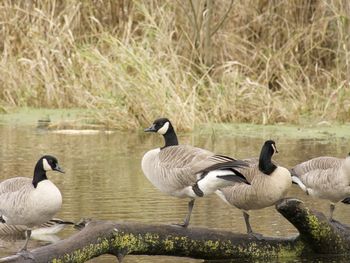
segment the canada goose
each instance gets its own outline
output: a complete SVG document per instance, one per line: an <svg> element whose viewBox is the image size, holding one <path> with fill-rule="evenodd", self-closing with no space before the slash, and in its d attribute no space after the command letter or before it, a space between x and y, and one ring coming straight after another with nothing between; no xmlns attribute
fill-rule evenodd
<svg viewBox="0 0 350 263"><path fill-rule="evenodd" d="M62 230L62 229L68 225L74 225L74 222L69 221L65 221L57 218L54 218L32 229L32 231L31 236L40 235L52 235L57 233ZM22 225L11 225L3 223L0 223L0 236L15 236L22 235L27 229L27 227Z"/></svg>
<svg viewBox="0 0 350 263"><path fill-rule="evenodd" d="M350 156L348 156L344 159L332 157L319 157L306 161L295 166L291 169L292 179L294 183L298 184L300 188L310 196L317 197L321 199L325 199L330 201L330 213L329 220L332 221L335 208L335 203L341 201L344 203L348 203L350 192Z"/></svg>
<svg viewBox="0 0 350 263"><path fill-rule="evenodd" d="M247 182L245 178L235 169L237 168L247 166L245 162L220 155L216 155L209 151L187 145L179 145L175 131L170 121L166 118L161 118L154 121L151 127L145 129L145 132L156 132L162 135L165 141L165 146L151 150L145 153L142 159L142 169L144 174L153 185L161 191L172 196L183 198L189 197L191 199L188 204L188 213L183 222L180 226L187 227L189 223L194 203L195 198L202 197L214 192L219 188L235 182ZM230 166L220 166L228 162L230 162ZM215 169L209 169L207 168L216 164Z"/></svg>
<svg viewBox="0 0 350 263"><path fill-rule="evenodd" d="M19 177L8 179L0 183L0 222L12 225L21 225L26 226L26 240L24 245L20 252L25 252L27 249L27 245L31 235L32 228L48 221L58 212L61 207L62 201L62 197L59 189L46 177L46 171L57 171L63 173L65 172L59 167L57 159L52 156L46 155L40 158L35 167L33 179L23 177Z"/></svg>
<svg viewBox="0 0 350 263"><path fill-rule="evenodd" d="M245 176L250 184L236 184L220 189L216 192L220 198L224 200L225 202L242 210L248 234L260 239L261 235L253 232L250 224L248 211L251 210L261 209L275 204L279 200L285 196L292 184L290 172L286 168L276 165L271 159L274 154L278 152L274 141L268 139L262 147L259 159L255 158L243 160L251 164L248 167L236 169Z"/></svg>

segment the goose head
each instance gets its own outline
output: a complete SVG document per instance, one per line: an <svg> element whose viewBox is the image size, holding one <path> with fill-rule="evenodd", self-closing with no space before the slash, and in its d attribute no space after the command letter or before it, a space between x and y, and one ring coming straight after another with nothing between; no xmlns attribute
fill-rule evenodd
<svg viewBox="0 0 350 263"><path fill-rule="evenodd" d="M150 127L145 129L144 131L147 132L153 132L161 134L164 138L165 140L165 144L164 148L169 146L178 145L178 142L176 134L172 125L169 119L167 118L158 118L160 119L156 119Z"/></svg>
<svg viewBox="0 0 350 263"><path fill-rule="evenodd" d="M265 148L266 153L272 156L277 153L278 153L278 152L275 141L271 140L267 140L267 142L266 140L263 146L263 148Z"/></svg>
<svg viewBox="0 0 350 263"><path fill-rule="evenodd" d="M38 184L42 181L47 179L46 172L49 171L56 171L64 174L64 170L59 166L58 161L55 157L49 155L45 155L39 159L36 165L34 170L34 174L32 183L35 188L36 188Z"/></svg>
<svg viewBox="0 0 350 263"><path fill-rule="evenodd" d="M156 132L162 135L164 135L168 132L169 132L174 129L173 128L171 123L169 119L165 118L158 118L160 119L156 119L150 127L145 129L144 131L147 132Z"/></svg>
<svg viewBox="0 0 350 263"><path fill-rule="evenodd" d="M267 140L262 147L259 159L259 170L265 174L270 175L277 167L272 163L271 159L274 154L279 152L278 151L274 140Z"/></svg>
<svg viewBox="0 0 350 263"><path fill-rule="evenodd" d="M62 173L64 173L64 170L59 166L58 161L55 157L49 155L45 155L38 161L39 167L41 167L42 170L47 171L56 171Z"/></svg>

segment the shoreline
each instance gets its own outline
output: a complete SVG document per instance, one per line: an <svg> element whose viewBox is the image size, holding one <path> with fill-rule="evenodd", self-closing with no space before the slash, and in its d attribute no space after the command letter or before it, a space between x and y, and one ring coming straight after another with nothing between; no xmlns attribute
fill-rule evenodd
<svg viewBox="0 0 350 263"><path fill-rule="evenodd" d="M185 134L192 132L199 135L230 136L238 136L243 137L258 138L271 136L276 137L285 137L297 139L346 139L350 138L350 124L338 124L324 121L317 124L301 125L294 125L283 123L273 125L269 125L242 123L207 123L198 125L191 131L181 132ZM93 119L87 116L92 110L84 109L68 109L24 108L20 108L12 112L0 114L0 125L29 126L36 127L40 121L49 121L50 125L49 130L90 130L92 129L105 131L110 129L104 126L94 123ZM118 132L119 130L111 129ZM142 131L141 126L139 131ZM126 130L120 130L122 132Z"/></svg>

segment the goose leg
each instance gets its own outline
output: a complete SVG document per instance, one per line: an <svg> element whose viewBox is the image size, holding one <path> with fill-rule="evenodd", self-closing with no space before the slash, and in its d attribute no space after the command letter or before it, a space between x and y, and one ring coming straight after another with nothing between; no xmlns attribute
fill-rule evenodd
<svg viewBox="0 0 350 263"><path fill-rule="evenodd" d="M29 259L34 260L34 258L32 254L30 253L32 252L27 251L27 246L32 232L31 229L28 229L25 231L26 239L24 246L21 249L17 254L20 255L26 259Z"/></svg>
<svg viewBox="0 0 350 263"><path fill-rule="evenodd" d="M175 224L182 227L187 228L187 227L189 224L190 219L192 212L195 200L196 199L191 199L188 204L188 213L185 218L183 223L181 224Z"/></svg>
<svg viewBox="0 0 350 263"><path fill-rule="evenodd" d="M329 221L331 221L332 223L333 219L333 214L335 209L335 205L336 204L332 203L330 205L330 214Z"/></svg>
<svg viewBox="0 0 350 263"><path fill-rule="evenodd" d="M243 214L247 230L247 234L254 237L259 240L263 239L262 238L262 235L258 233L253 232L249 221L249 214L247 212L243 211Z"/></svg>
<svg viewBox="0 0 350 263"><path fill-rule="evenodd" d="M25 231L26 239L26 240L24 245L20 251L27 251L27 247L31 234L32 230L31 232L31 229L29 229Z"/></svg>
<svg viewBox="0 0 350 263"><path fill-rule="evenodd" d="M181 226L185 228L189 225L190 219L192 212L195 200L196 199L191 199L188 204L188 213L185 218L183 224Z"/></svg>

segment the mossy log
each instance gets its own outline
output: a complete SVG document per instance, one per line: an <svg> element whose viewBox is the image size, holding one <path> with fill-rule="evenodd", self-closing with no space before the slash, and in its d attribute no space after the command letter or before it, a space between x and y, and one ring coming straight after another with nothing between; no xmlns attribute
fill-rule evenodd
<svg viewBox="0 0 350 263"><path fill-rule="evenodd" d="M0 259L1 262L84 262L99 255L108 254L114 255L120 260L126 255L165 255L189 257L203 259L222 259L245 258L249 259L258 258L271 258L294 257L310 254L348 254L350 250L350 232L348 228L339 223L330 223L323 214L309 210L301 201L294 199L284 199L276 205L277 210L289 220L300 232L300 236L287 238L276 238L264 237L261 241L244 234L238 234L227 231L195 227L184 228L170 225L155 225L125 222L99 221L94 220L87 223L82 230L68 238L53 244L35 249L31 251L32 259L17 255Z"/></svg>

